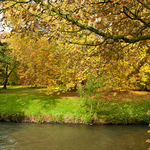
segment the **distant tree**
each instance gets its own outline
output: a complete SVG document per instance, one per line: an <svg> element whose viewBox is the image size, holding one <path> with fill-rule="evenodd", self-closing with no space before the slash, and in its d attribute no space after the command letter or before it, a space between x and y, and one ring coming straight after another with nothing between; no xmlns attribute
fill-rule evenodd
<svg viewBox="0 0 150 150"><path fill-rule="evenodd" d="M6 63L4 64L8 63L8 61L5 57L6 47L7 49L7 43L3 42L5 43L0 42L0 81L1 85L3 82L3 78L2 80L4 73L4 69L3 64Z"/></svg>
<svg viewBox="0 0 150 150"><path fill-rule="evenodd" d="M8 62L6 58L5 57L5 53L7 50L7 43L5 42L1 43L3 42L0 42L0 63L5 63L3 62L7 63Z"/></svg>
<svg viewBox="0 0 150 150"><path fill-rule="evenodd" d="M17 64L17 63L14 58L13 58L11 54L11 50L7 48L9 47L8 46L6 42L0 42L0 76L1 84L3 85L3 89L6 89L7 87L8 80L10 76L15 68Z"/></svg>

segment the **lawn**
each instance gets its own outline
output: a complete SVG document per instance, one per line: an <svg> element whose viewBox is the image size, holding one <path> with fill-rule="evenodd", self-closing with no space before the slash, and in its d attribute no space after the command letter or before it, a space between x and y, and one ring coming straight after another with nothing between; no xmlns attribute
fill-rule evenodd
<svg viewBox="0 0 150 150"><path fill-rule="evenodd" d="M0 92L0 120L3 121L28 122L45 123L43 122L52 123L58 122L59 123L81 123L90 124L92 123L101 124L148 124L150 121L150 116L147 115L148 111L150 111L150 92L130 91L121 91L123 92L110 91L97 94L88 98L82 97L81 98L77 92L70 92L62 93L59 95L55 94L51 95L46 95L45 93L46 89L40 90L41 89L32 88L17 86L9 86L7 90L1 89Z"/></svg>

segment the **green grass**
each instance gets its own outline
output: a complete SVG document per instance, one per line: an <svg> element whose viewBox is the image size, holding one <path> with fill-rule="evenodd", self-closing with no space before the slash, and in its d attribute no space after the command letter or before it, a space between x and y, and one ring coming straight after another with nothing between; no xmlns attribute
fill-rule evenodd
<svg viewBox="0 0 150 150"><path fill-rule="evenodd" d="M78 99L74 99L71 97L63 97L65 98L56 95L54 96L49 96L43 93L42 92L41 94L39 89L27 88L22 87L20 88L14 87L10 87L6 90L1 90L0 95L0 114L6 115L5 114L9 115L18 113L23 114L29 116L53 116L54 121L55 120L59 118L60 116L64 118L74 118L76 114L77 109L78 109L80 104Z"/></svg>
<svg viewBox="0 0 150 150"><path fill-rule="evenodd" d="M105 115L104 116L104 118L107 118L107 122L108 120L111 124L111 122L115 124L122 124L135 123L145 122L145 123L150 121L150 117L147 116L147 113L150 108L150 103L146 100L142 100L144 101L138 101L134 102L128 101L124 102L126 101L113 102L115 101L106 102L108 103L101 102L100 106L104 108L99 108L99 114Z"/></svg>
<svg viewBox="0 0 150 150"><path fill-rule="evenodd" d="M148 110L150 110L150 96L148 92L146 95L142 95L128 94L119 96L119 95L109 97L108 95L104 96L98 96L92 99L89 98L87 103L85 98L78 97L73 95L69 93L63 94L59 96L57 95L47 95L43 92L40 92L40 89L22 87L18 86L12 86L14 87L9 86L7 90L1 89L0 92L0 115L1 120L7 120L7 118L11 118L12 121L17 121L16 117L17 118L26 116L34 118L35 122L42 122L46 121L46 118L50 118L51 121L58 122L71 121L76 123L89 122L95 121L95 122L115 124L127 124L132 123L136 124L141 123L149 123L150 119L150 116L147 115Z"/></svg>

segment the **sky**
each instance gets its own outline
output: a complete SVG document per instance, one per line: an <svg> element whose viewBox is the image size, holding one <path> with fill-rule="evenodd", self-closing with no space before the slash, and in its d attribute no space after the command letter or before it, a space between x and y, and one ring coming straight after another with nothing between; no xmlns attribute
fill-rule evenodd
<svg viewBox="0 0 150 150"><path fill-rule="evenodd" d="M11 29L9 27L3 26L3 23L5 22L0 22L0 34L4 32L9 32ZM2 14L0 14L0 20L2 18Z"/></svg>

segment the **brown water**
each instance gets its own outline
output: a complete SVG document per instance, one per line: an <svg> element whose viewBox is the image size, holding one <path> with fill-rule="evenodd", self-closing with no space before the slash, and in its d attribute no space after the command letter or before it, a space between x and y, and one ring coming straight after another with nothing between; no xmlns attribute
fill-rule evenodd
<svg viewBox="0 0 150 150"><path fill-rule="evenodd" d="M0 122L0 150L148 150L149 145L145 142L150 136L146 131L150 128L146 125L129 125L125 126L115 125L92 126L80 125L71 125L49 124L43 124L21 123L4 123Z"/></svg>

